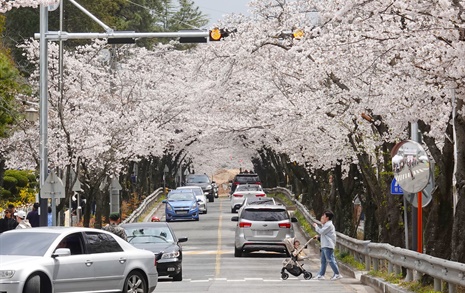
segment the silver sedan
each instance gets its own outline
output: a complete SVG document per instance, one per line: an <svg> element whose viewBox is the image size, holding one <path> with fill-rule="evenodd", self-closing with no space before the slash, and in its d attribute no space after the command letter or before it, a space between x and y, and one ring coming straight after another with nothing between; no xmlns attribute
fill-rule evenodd
<svg viewBox="0 0 465 293"><path fill-rule="evenodd" d="M83 292L151 292L156 288L158 277L154 253L144 250L138 249L112 233L92 228L39 227L37 228L13 230L0 234L0 292L16 293Z"/></svg>

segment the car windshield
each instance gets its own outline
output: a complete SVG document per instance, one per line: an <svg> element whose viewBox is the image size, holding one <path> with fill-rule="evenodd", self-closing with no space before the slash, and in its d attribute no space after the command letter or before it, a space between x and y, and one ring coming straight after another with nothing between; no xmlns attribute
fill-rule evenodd
<svg viewBox="0 0 465 293"><path fill-rule="evenodd" d="M262 190L261 186L257 185L239 185L238 187L237 185L236 191L262 191Z"/></svg>
<svg viewBox="0 0 465 293"><path fill-rule="evenodd" d="M4 233L0 234L0 255L14 255L37 256L43 256L53 242L60 235L55 233L44 233L24 232L19 233Z"/></svg>
<svg viewBox="0 0 465 293"><path fill-rule="evenodd" d="M128 236L128 242L132 244L141 243L173 243L174 241L172 234L168 227L147 227L145 228L125 228L126 232Z"/></svg>
<svg viewBox="0 0 465 293"><path fill-rule="evenodd" d="M192 193L176 193L171 195L170 195L168 199L170 201L191 201L196 199Z"/></svg>
<svg viewBox="0 0 465 293"><path fill-rule="evenodd" d="M260 182L259 177L255 175L240 175L242 176L237 176L235 181L241 183L246 183L251 182L249 183L256 182Z"/></svg>
<svg viewBox="0 0 465 293"><path fill-rule="evenodd" d="M266 209L262 208L264 209L245 209L242 213L240 218L252 221L278 221L285 220L289 219L288 212L284 209Z"/></svg>
<svg viewBox="0 0 465 293"><path fill-rule="evenodd" d="M247 203L248 205L257 204L274 204L274 200L271 198L264 198L260 197L255 199L251 198L247 198Z"/></svg>
<svg viewBox="0 0 465 293"><path fill-rule="evenodd" d="M196 195L202 195L203 193L202 189L198 188L183 188L178 190L187 190L192 192Z"/></svg>
<svg viewBox="0 0 465 293"><path fill-rule="evenodd" d="M187 178L187 183L209 183L209 179L208 176L204 176L203 175L199 176L191 176Z"/></svg>

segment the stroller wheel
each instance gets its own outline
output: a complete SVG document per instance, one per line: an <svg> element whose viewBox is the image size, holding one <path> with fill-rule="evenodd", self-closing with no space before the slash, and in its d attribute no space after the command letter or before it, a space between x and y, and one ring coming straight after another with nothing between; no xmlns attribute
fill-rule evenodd
<svg viewBox="0 0 465 293"><path fill-rule="evenodd" d="M309 280L312 279L312 274L311 273L306 271L305 273L304 271L304 278L305 280Z"/></svg>
<svg viewBox="0 0 465 293"><path fill-rule="evenodd" d="M281 273L281 277L283 280L287 280L289 278L289 274L285 273Z"/></svg>

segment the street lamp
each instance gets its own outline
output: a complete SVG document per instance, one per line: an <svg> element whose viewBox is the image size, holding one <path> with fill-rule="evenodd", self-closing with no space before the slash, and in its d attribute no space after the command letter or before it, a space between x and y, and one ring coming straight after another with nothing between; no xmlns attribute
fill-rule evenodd
<svg viewBox="0 0 465 293"><path fill-rule="evenodd" d="M28 108L30 109L25 110L25 117L27 121L32 123L36 122L39 118L39 111L31 107L32 108Z"/></svg>

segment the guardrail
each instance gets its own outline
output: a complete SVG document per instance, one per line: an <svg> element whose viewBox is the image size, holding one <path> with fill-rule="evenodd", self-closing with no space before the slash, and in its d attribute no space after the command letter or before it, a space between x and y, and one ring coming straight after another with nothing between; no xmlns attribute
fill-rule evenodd
<svg viewBox="0 0 465 293"><path fill-rule="evenodd" d="M151 206L153 202L157 200L159 196L163 194L163 188L159 188L156 190L151 194L141 203L137 209L133 211L129 217L122 221L123 225L125 223L129 223L138 222L140 217L146 213Z"/></svg>
<svg viewBox="0 0 465 293"><path fill-rule="evenodd" d="M423 254L410 250L394 246L384 243L372 243L371 240L360 240L352 238L342 233L337 232L337 241L336 248L353 256L355 260L364 264L367 271L372 270L376 271L383 267L388 269L389 274L393 272L397 274L401 273L404 268L406 271L406 281L419 280L425 274L434 278L434 291L444 291L446 284L449 293L453 293L457 292L457 286L465 286L465 264L447 260ZM267 189L270 192L279 192L284 194L295 203L298 209L310 224L316 223L320 223L316 218L311 215L306 207L299 202L291 191L285 188L278 187Z"/></svg>

